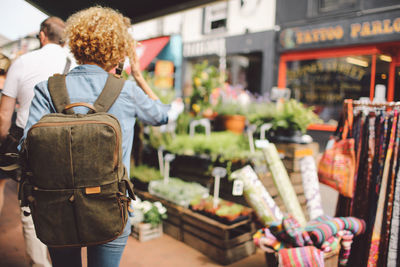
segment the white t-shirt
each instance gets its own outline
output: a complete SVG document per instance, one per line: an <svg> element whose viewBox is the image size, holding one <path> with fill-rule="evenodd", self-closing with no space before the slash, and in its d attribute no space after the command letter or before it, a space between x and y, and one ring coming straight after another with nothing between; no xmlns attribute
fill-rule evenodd
<svg viewBox="0 0 400 267"><path fill-rule="evenodd" d="M30 105L34 95L34 86L40 82L46 80L55 73L63 73L67 60L68 52L62 47L56 44L49 43L41 48L41 49L30 52L21 56L15 60L9 69L2 93L8 96L16 99L20 106L17 111L16 125L19 127L24 128L28 118ZM77 64L71 58L71 69Z"/></svg>

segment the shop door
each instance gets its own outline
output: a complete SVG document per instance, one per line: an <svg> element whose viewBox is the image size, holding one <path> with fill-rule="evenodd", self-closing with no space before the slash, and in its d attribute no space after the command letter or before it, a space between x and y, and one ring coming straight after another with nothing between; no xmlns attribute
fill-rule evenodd
<svg viewBox="0 0 400 267"><path fill-rule="evenodd" d="M400 66L397 66L395 69L395 78L394 95L394 101L400 101Z"/></svg>

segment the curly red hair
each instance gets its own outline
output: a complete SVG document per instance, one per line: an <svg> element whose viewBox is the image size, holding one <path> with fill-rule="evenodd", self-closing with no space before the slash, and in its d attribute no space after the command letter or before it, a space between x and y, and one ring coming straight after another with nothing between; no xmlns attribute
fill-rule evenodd
<svg viewBox="0 0 400 267"><path fill-rule="evenodd" d="M115 67L118 63L131 54L134 48L134 42L133 37L129 34L128 30L131 25L129 18L125 17L117 11L110 8L96 6L78 12L69 17L66 23L65 33L68 44L75 58L79 64L94 63L108 71Z"/></svg>

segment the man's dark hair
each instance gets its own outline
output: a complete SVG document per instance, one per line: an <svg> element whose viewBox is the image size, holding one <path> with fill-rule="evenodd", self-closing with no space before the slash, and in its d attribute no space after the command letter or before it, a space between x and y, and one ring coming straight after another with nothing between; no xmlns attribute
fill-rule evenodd
<svg viewBox="0 0 400 267"><path fill-rule="evenodd" d="M50 42L62 45L64 44L63 33L65 26L65 22L61 19L57 17L49 17L41 23L40 27L40 31L42 31L43 32Z"/></svg>

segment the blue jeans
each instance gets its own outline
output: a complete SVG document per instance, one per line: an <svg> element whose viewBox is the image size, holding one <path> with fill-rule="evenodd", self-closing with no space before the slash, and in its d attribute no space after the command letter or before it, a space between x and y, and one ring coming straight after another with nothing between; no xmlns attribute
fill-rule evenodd
<svg viewBox="0 0 400 267"><path fill-rule="evenodd" d="M121 257L131 231L131 226L129 220L122 234L116 239L108 243L100 245L92 246L87 247L87 253L88 267L118 267L120 262ZM81 251L81 247L75 248L50 248L49 246L49 251L52 262L53 267L82 267Z"/></svg>

